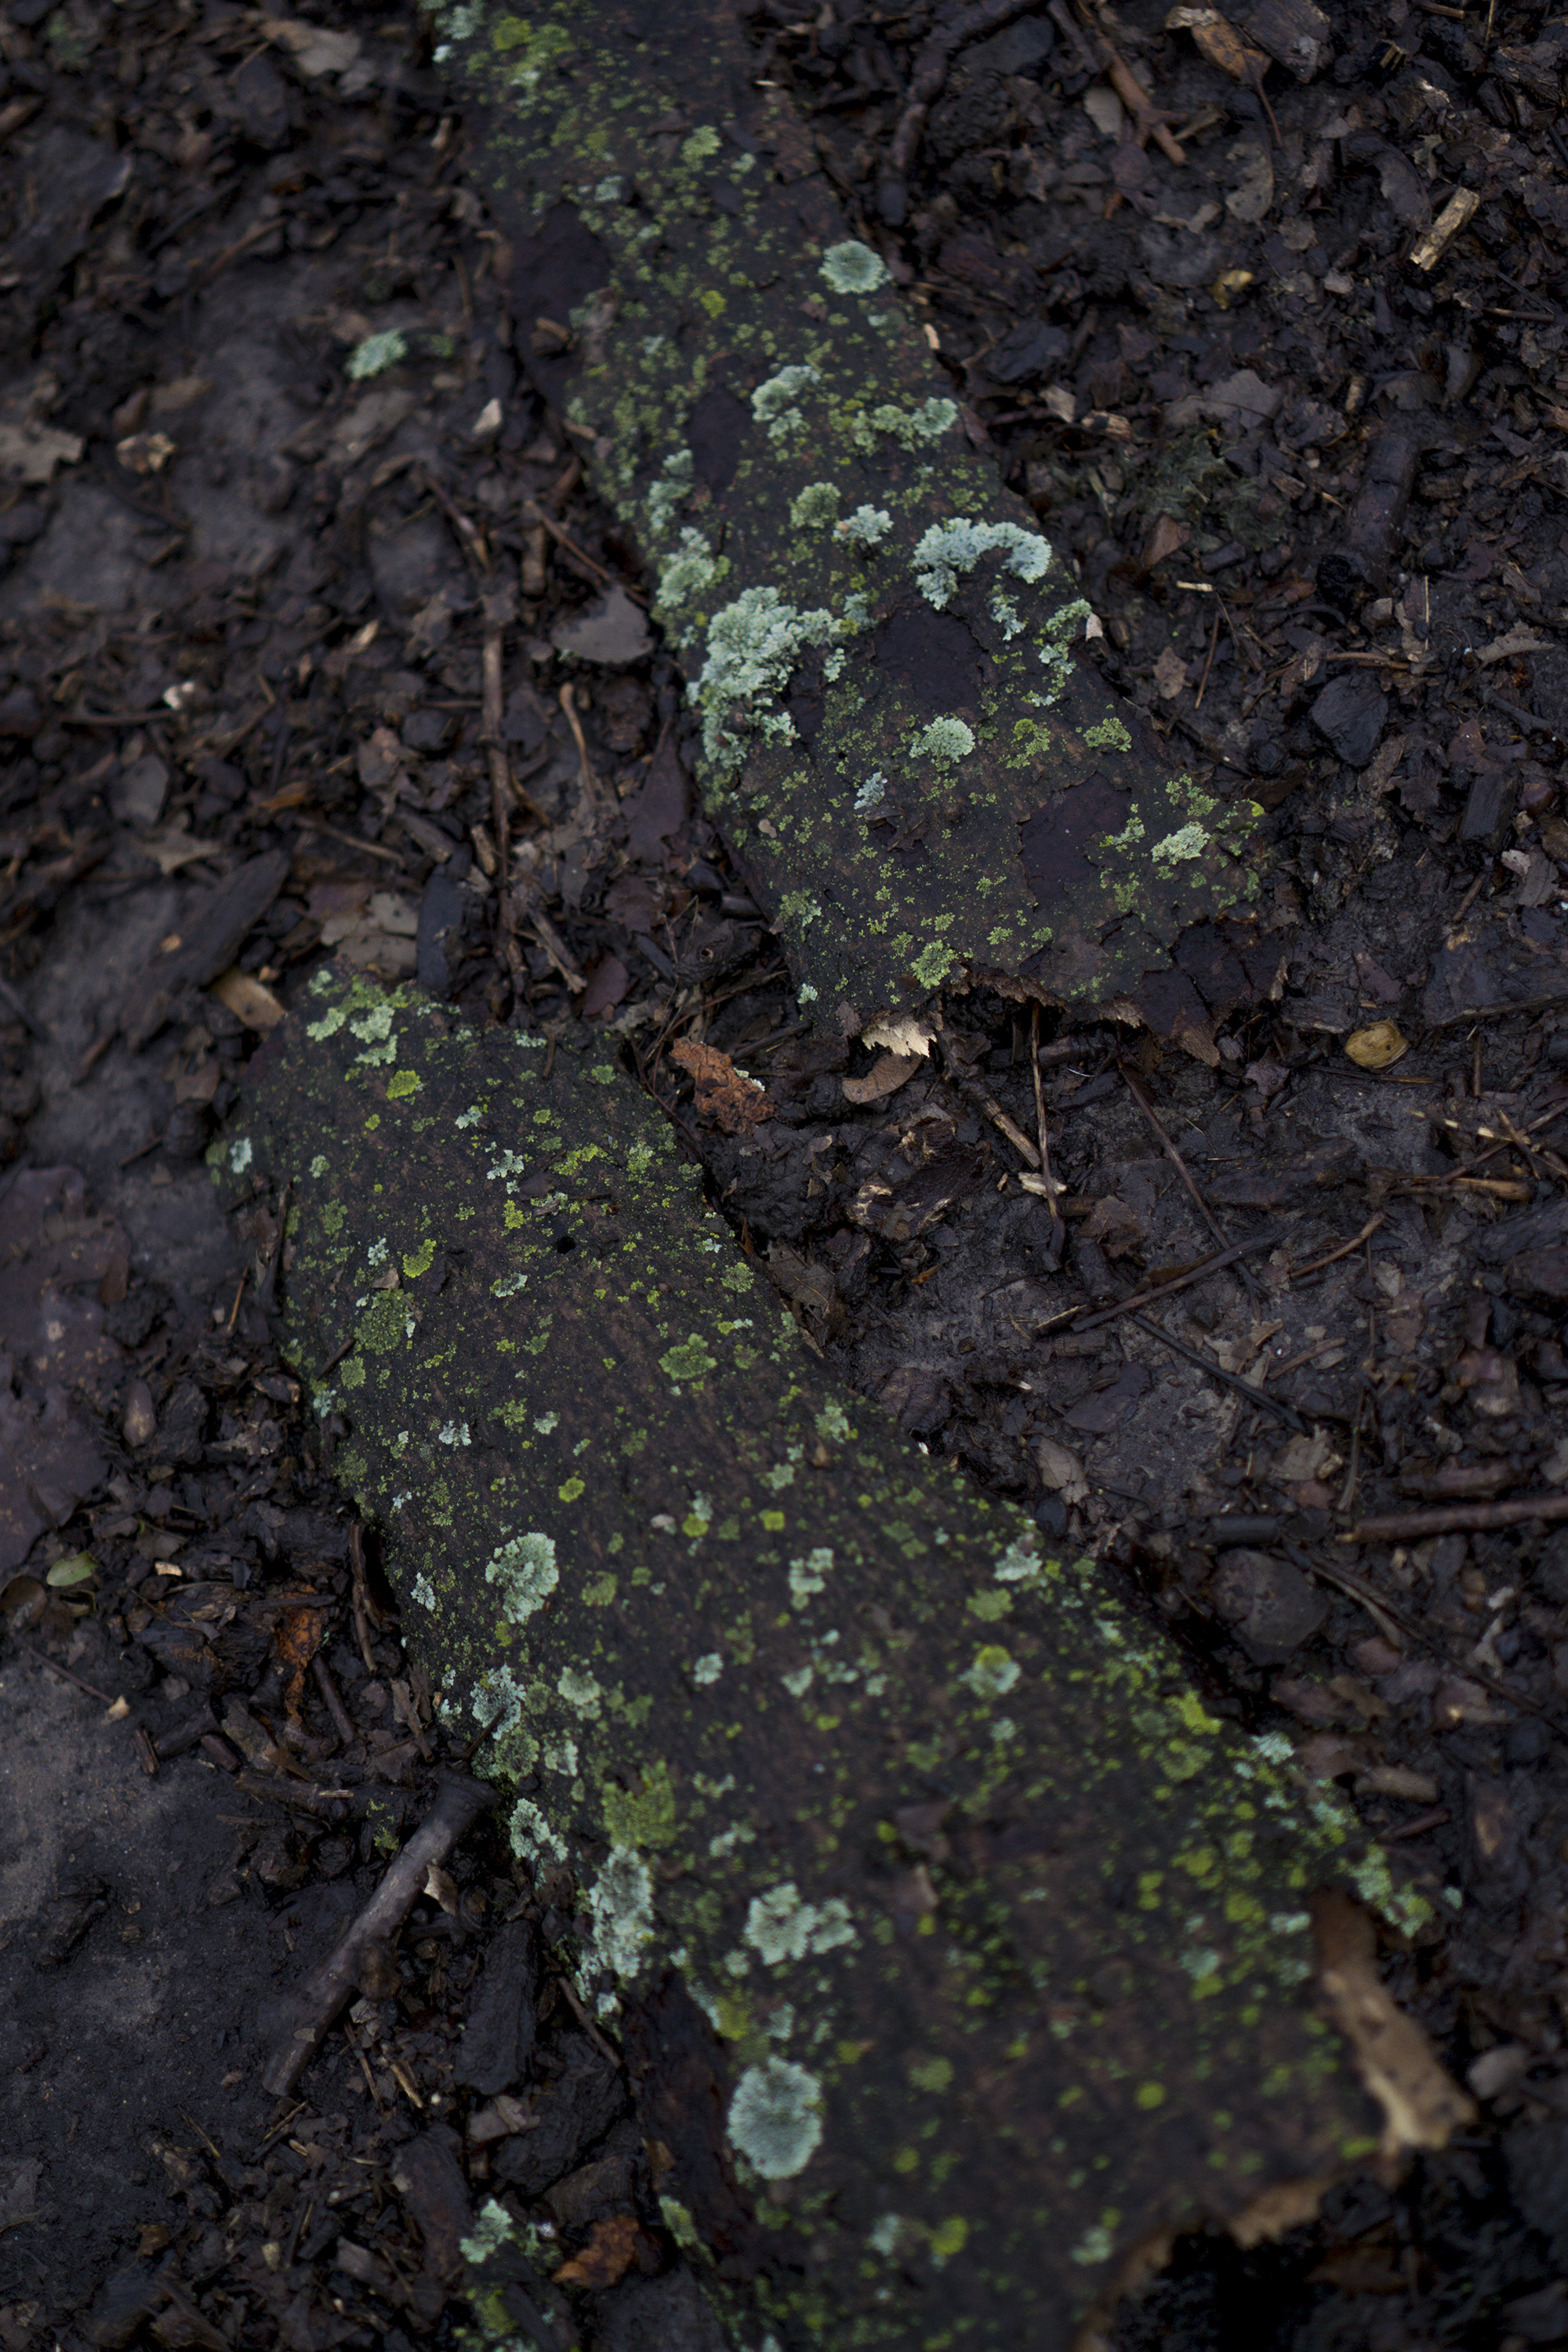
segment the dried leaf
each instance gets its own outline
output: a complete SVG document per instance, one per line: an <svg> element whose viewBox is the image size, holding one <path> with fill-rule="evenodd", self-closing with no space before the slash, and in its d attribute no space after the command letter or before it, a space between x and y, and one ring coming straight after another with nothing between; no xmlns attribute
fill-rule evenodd
<svg viewBox="0 0 1568 2352"><path fill-rule="evenodd" d="M458 1897L456 1885L450 1874L435 1864L427 1864L424 1892L425 1895L437 1901L440 1907L448 1916L457 1917L458 1914Z"/></svg>
<svg viewBox="0 0 1568 2352"><path fill-rule="evenodd" d="M1251 86L1268 65L1267 55L1250 47L1229 22L1215 9L1180 5L1171 10L1165 20L1166 30L1188 29L1203 58L1238 83Z"/></svg>
<svg viewBox="0 0 1568 2352"><path fill-rule="evenodd" d="M144 476L161 472L176 452L176 445L166 434L156 432L128 436L116 445L115 454L118 461L127 470Z"/></svg>
<svg viewBox="0 0 1568 2352"><path fill-rule="evenodd" d="M1120 1257L1144 1238L1145 1228L1142 1221L1131 1206L1117 1196L1110 1195L1096 1202L1081 1234L1081 1239L1101 1244L1109 1259Z"/></svg>
<svg viewBox="0 0 1568 2352"><path fill-rule="evenodd" d="M1064 1502L1070 1506L1085 1501L1089 1490L1087 1478L1081 1461L1070 1449L1049 1438L1041 1438L1037 1444L1037 1460L1043 1484L1049 1490L1060 1495Z"/></svg>
<svg viewBox="0 0 1568 2352"><path fill-rule="evenodd" d="M1185 664L1173 646L1168 646L1162 650L1154 666L1153 677L1160 697L1172 700L1183 691L1186 682Z"/></svg>
<svg viewBox="0 0 1568 2352"><path fill-rule="evenodd" d="M1168 556L1176 552L1187 543L1191 537L1191 526L1163 512L1155 516L1142 551L1142 562L1144 571L1151 570Z"/></svg>
<svg viewBox="0 0 1568 2352"><path fill-rule="evenodd" d="M1384 2113L1384 2149L1391 2156L1411 2148L1441 2149L1456 2129L1474 2119L1475 2105L1439 2064L1421 2027L1399 2010L1378 1976L1375 1964L1376 1935L1372 1919L1342 1891L1326 1889L1314 1896L1311 1905L1321 1990L1336 2022L1351 2045L1366 2086Z"/></svg>
<svg viewBox="0 0 1568 2352"><path fill-rule="evenodd" d="M289 1672L284 1692L286 1710L291 1723L300 1721L305 1675L321 1644L327 1612L318 1607L300 1607L284 1612L273 1640L274 1655Z"/></svg>
<svg viewBox="0 0 1568 2352"><path fill-rule="evenodd" d="M751 1131L774 1116L775 1107L757 1082L742 1076L727 1055L718 1049L692 1040L680 1039L671 1047L671 1058L692 1076L695 1087L695 1107L700 1116L711 1118L723 1133L733 1136Z"/></svg>
<svg viewBox="0 0 1568 2352"><path fill-rule="evenodd" d="M587 2245L553 2273L554 2284L602 2289L614 2285L632 2265L636 2258L639 2226L634 2215L616 2215L594 2222Z"/></svg>
<svg viewBox="0 0 1568 2352"><path fill-rule="evenodd" d="M842 1081L844 1096L850 1104L862 1106L883 1099L905 1085L920 1067L919 1056L902 1055L883 1052L868 1073L859 1077L845 1077Z"/></svg>
<svg viewBox="0 0 1568 2352"><path fill-rule="evenodd" d="M58 466L79 462L84 445L79 436L41 425L0 425L0 474L30 485L49 483Z"/></svg>
<svg viewBox="0 0 1568 2352"><path fill-rule="evenodd" d="M1360 1067L1372 1072L1379 1072L1391 1066L1408 1051L1408 1043L1394 1023L1386 1020L1374 1023L1354 1032L1347 1038L1344 1050L1348 1057Z"/></svg>
<svg viewBox="0 0 1568 2352"><path fill-rule="evenodd" d="M862 1033L862 1040L868 1046L883 1048L900 1056L927 1056L936 1032L929 1022L917 1015L904 1015L870 1023Z"/></svg>
<svg viewBox="0 0 1568 2352"><path fill-rule="evenodd" d="M264 1034L279 1025L285 1017L285 1009L279 998L261 982L235 965L219 976L212 984L212 993L248 1028Z"/></svg>

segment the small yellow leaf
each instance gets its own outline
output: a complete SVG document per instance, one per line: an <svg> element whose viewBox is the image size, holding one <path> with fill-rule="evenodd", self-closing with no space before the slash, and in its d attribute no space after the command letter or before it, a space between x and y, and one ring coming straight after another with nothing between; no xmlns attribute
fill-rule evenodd
<svg viewBox="0 0 1568 2352"><path fill-rule="evenodd" d="M1345 1053L1361 1068L1375 1072L1388 1068L1408 1051L1408 1043L1394 1022L1384 1020L1354 1032L1346 1041Z"/></svg>

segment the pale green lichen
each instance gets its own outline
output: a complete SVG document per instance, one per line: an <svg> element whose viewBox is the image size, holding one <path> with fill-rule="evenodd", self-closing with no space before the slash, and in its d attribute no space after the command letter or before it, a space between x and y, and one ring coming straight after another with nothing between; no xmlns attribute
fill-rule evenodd
<svg viewBox="0 0 1568 2352"><path fill-rule="evenodd" d="M492 1556L485 1570L486 1581L500 1588L504 1607L513 1622L521 1624L536 1612L557 1588L560 1580L553 1538L540 1531L531 1531L502 1545Z"/></svg>
<svg viewBox="0 0 1568 2352"><path fill-rule="evenodd" d="M890 274L884 261L875 251L858 240L845 240L827 247L823 256L819 272L834 291L844 294L871 292L889 281Z"/></svg>
<svg viewBox="0 0 1568 2352"><path fill-rule="evenodd" d="M647 496L647 509L650 526L656 536L664 537L671 530L678 507L695 488L694 464L691 450L682 448L666 457Z"/></svg>
<svg viewBox="0 0 1568 2352"><path fill-rule="evenodd" d="M880 543L892 529L892 516L888 510L863 503L836 525L835 536L855 546L871 548Z"/></svg>
<svg viewBox="0 0 1568 2352"><path fill-rule="evenodd" d="M581 1715L589 1719L597 1719L601 1711L602 1692L600 1685L593 1675L570 1667L563 1667L557 1679L556 1686L561 1696Z"/></svg>
<svg viewBox="0 0 1568 2352"><path fill-rule="evenodd" d="M982 1699L992 1699L1004 1696L1016 1685L1020 1678L1020 1667L1006 1650L999 1645L985 1645L978 1651L972 1664L960 1678Z"/></svg>
<svg viewBox="0 0 1568 2352"><path fill-rule="evenodd" d="M717 557L703 534L689 525L681 530L676 551L668 559L660 570L657 598L661 606L673 610L699 596L729 570L726 560Z"/></svg>
<svg viewBox="0 0 1568 2352"><path fill-rule="evenodd" d="M819 1906L803 1900L794 1882L784 1882L751 1901L743 1933L744 1939L768 1965L775 1967L813 1955L818 1956L856 1941L856 1930L847 1905L840 1898L831 1897Z"/></svg>
<svg viewBox="0 0 1568 2352"><path fill-rule="evenodd" d="M931 525L913 551L918 583L927 599L939 609L946 608L962 580L988 551L1003 551L1005 557L1005 569L1029 584L1046 576L1053 558L1049 544L1042 536L1010 522L981 523L960 516L944 524Z"/></svg>
<svg viewBox="0 0 1568 2352"><path fill-rule="evenodd" d="M787 714L773 712L770 706L785 687L805 645L825 643L833 631L833 618L826 610L800 611L784 600L774 587L765 585L751 588L714 615L708 626L706 658L702 671L689 692L703 714L703 750L723 774L737 773L744 757L744 728L759 724L765 732L787 736L795 731Z"/></svg>
<svg viewBox="0 0 1568 2352"><path fill-rule="evenodd" d="M930 991L940 987L958 961L954 952L943 944L931 942L913 961L910 969L921 988Z"/></svg>
<svg viewBox="0 0 1568 2352"><path fill-rule="evenodd" d="M400 330L393 329L370 335L360 341L350 354L345 365L345 372L351 380L363 381L386 372L405 360L408 354L407 338Z"/></svg>
<svg viewBox="0 0 1568 2352"><path fill-rule="evenodd" d="M592 1961L625 1985L634 1981L654 1931L653 1883L648 1867L635 1849L615 1845L586 1897L591 1921Z"/></svg>
<svg viewBox="0 0 1568 2352"><path fill-rule="evenodd" d="M471 2233L459 2242L460 2252L468 2263L478 2266L511 2242L513 2231L511 2217L494 2198L487 2200L480 2211Z"/></svg>
<svg viewBox="0 0 1568 2352"><path fill-rule="evenodd" d="M755 387L750 398L754 417L765 425L770 441L778 447L804 426L804 416L795 403L796 397L820 380L820 371L812 365L788 365Z"/></svg>
<svg viewBox="0 0 1568 2352"><path fill-rule="evenodd" d="M1084 742L1091 748L1126 751L1131 749L1132 740L1127 728L1121 719L1112 714L1084 731Z"/></svg>
<svg viewBox="0 0 1568 2352"><path fill-rule="evenodd" d="M877 772L866 780L858 790L853 805L856 814L868 814L882 803L887 791L887 778L882 772Z"/></svg>
<svg viewBox="0 0 1568 2352"><path fill-rule="evenodd" d="M943 716L931 720L914 736L910 747L910 757L929 758L940 766L952 764L973 752L976 743L974 733L966 721L954 716Z"/></svg>
<svg viewBox="0 0 1568 2352"><path fill-rule="evenodd" d="M790 510L791 520L796 529L816 528L834 523L837 516L841 493L836 485L822 480L806 485L792 500Z"/></svg>
<svg viewBox="0 0 1568 2352"><path fill-rule="evenodd" d="M568 1851L565 1842L538 1806L526 1797L514 1803L510 1819L509 1834L513 1852L519 1858L535 1865L544 1861L565 1862Z"/></svg>
<svg viewBox="0 0 1568 2352"><path fill-rule="evenodd" d="M805 2068L790 2061L770 2056L760 2065L750 2066L743 2072L730 2105L726 2128L734 2148L766 2179L790 2179L801 2174L820 2145L823 2136L821 2082Z"/></svg>
<svg viewBox="0 0 1568 2352"><path fill-rule="evenodd" d="M1207 844L1208 836L1203 825L1194 822L1185 825L1163 839L1153 844L1151 854L1156 864L1169 866L1192 860L1201 856Z"/></svg>
<svg viewBox="0 0 1568 2352"><path fill-rule="evenodd" d="M917 409L908 410L889 403L880 404L857 421L852 433L857 446L865 454L873 450L878 434L893 438L909 451L939 439L958 422L958 407L949 397L934 395L927 398Z"/></svg>

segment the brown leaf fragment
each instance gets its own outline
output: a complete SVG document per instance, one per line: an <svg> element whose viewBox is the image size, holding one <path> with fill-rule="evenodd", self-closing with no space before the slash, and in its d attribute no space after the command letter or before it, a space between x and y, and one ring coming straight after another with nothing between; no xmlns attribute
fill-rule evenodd
<svg viewBox="0 0 1568 2352"><path fill-rule="evenodd" d="M880 1055L869 1072L859 1077L846 1077L841 1081L846 1100L858 1106L873 1103L892 1094L907 1083L920 1066L921 1056L900 1055L885 1052Z"/></svg>
<svg viewBox="0 0 1568 2352"><path fill-rule="evenodd" d="M627 2214L608 2217L593 2223L587 2245L554 2273L554 2284L597 2289L611 2287L625 2275L636 2259L638 2226L635 2216Z"/></svg>
<svg viewBox="0 0 1568 2352"><path fill-rule="evenodd" d="M300 1722L305 1675L321 1644L327 1612L319 1607L306 1606L288 1609L279 1621L274 1638L274 1654L287 1670L285 1706L289 1721Z"/></svg>
<svg viewBox="0 0 1568 2352"><path fill-rule="evenodd" d="M1167 29L1188 29L1204 58L1240 84L1250 86L1270 62L1262 52L1249 47L1231 24L1216 11L1209 8L1183 6L1173 9L1165 19Z"/></svg>
<svg viewBox="0 0 1568 2352"><path fill-rule="evenodd" d="M723 1133L733 1136L752 1131L775 1115L775 1107L757 1082L742 1076L727 1055L718 1049L693 1040L680 1039L671 1047L671 1058L692 1076L695 1088L695 1107L700 1116L712 1118Z"/></svg>
<svg viewBox="0 0 1568 2352"><path fill-rule="evenodd" d="M1384 2151L1392 2156L1410 2148L1440 2149L1457 2128L1475 2118L1476 2105L1438 2063L1424 2031L1396 2006L1376 1971L1376 1933L1372 1918L1342 1890L1323 1890L1313 1896L1311 1907L1319 1959L1319 1983L1334 2021L1351 2045L1366 2087L1384 2112Z"/></svg>

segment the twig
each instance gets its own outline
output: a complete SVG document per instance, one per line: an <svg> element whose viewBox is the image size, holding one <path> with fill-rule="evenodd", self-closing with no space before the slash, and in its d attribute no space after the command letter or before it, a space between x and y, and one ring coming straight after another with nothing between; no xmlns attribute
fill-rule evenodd
<svg viewBox="0 0 1568 2352"><path fill-rule="evenodd" d="M1206 687L1217 647L1221 624L1221 610L1216 610L1204 668L1194 698L1194 710L1200 707Z"/></svg>
<svg viewBox="0 0 1568 2352"><path fill-rule="evenodd" d="M585 738L579 715L576 709L573 684L569 681L562 685L559 693L559 702L573 734L579 758L581 787L592 806L602 799L602 788L588 754Z"/></svg>
<svg viewBox="0 0 1568 2352"><path fill-rule="evenodd" d="M591 2017L575 1989L564 1974L556 1977L557 1985L577 2020L595 2047L613 2067L619 2071L623 2062L620 2054Z"/></svg>
<svg viewBox="0 0 1568 2352"><path fill-rule="evenodd" d="M889 149L889 176L900 181L907 179L917 155L930 108L945 86L950 58L973 37L1026 12L1035 0L978 0L941 32L933 33L922 47L911 76L908 96Z"/></svg>
<svg viewBox="0 0 1568 2352"><path fill-rule="evenodd" d="M1151 1104L1124 1064L1119 1064L1125 1083L1147 1121L1177 1170L1183 1182L1215 1239L1224 1247L1228 1238L1212 1213L1181 1154L1156 1115ZM1252 1297L1257 1297L1257 1285L1250 1274L1243 1268L1242 1278Z"/></svg>
<svg viewBox="0 0 1568 2352"><path fill-rule="evenodd" d="M279 1199L277 1227L264 1275L256 1293L257 1302L264 1315L270 1317L278 1311L278 1282L287 1237L288 1219L293 1188L292 1177L285 1181Z"/></svg>
<svg viewBox="0 0 1568 2352"><path fill-rule="evenodd" d="M1335 1539L1345 1544L1409 1540L1451 1532L1472 1531L1489 1532L1533 1519L1554 1521L1568 1518L1568 1494L1561 1493L1487 1504L1460 1505L1404 1513L1384 1514L1364 1520Z"/></svg>
<svg viewBox="0 0 1568 2352"><path fill-rule="evenodd" d="M1152 1319L1134 1309L1129 1318L1137 1327L1203 1370L1205 1375L1239 1394L1261 1409L1275 1415L1300 1434L1308 1434L1306 1423L1296 1409L1215 1363L1213 1359L1179 1339Z"/></svg>
<svg viewBox="0 0 1568 2352"><path fill-rule="evenodd" d="M1177 164L1184 163L1184 152L1169 127L1175 118L1154 107L1153 100L1121 57L1097 21L1090 27L1092 40L1100 53L1106 78L1133 119L1136 145L1143 149L1152 136L1169 160Z"/></svg>
<svg viewBox="0 0 1568 2352"><path fill-rule="evenodd" d="M362 1657L369 1676L374 1680L379 1670L371 1647L368 1597L365 1574L363 1523L355 1519L350 1528L350 1552L353 1612Z"/></svg>
<svg viewBox="0 0 1568 2352"><path fill-rule="evenodd" d="M1359 1602L1375 1618L1392 1625L1401 1636L1517 1708L1531 1714L1546 1715L1553 1712L1454 1654L1453 1650L1397 1604L1379 1593L1360 1578L1343 1568L1324 1563L1288 1539L1282 1547L1292 1562L1309 1575L1318 1576Z"/></svg>
<svg viewBox="0 0 1568 2352"><path fill-rule="evenodd" d="M640 593L628 588L611 572L591 556L535 500L524 500L521 509L522 517L529 524L542 527L568 553L603 584L609 586L617 585L638 604L645 601Z"/></svg>
<svg viewBox="0 0 1568 2352"><path fill-rule="evenodd" d="M1489 860L1468 887L1448 926L1450 933L1458 928L1491 877L1493 869Z"/></svg>
<svg viewBox="0 0 1568 2352"><path fill-rule="evenodd" d="M318 1651L312 1661L312 1674L336 1728L345 1748L353 1746L357 1734L325 1662Z"/></svg>
<svg viewBox="0 0 1568 2352"><path fill-rule="evenodd" d="M301 830L317 834L334 840L343 845L395 866L402 865L402 853L356 835L353 835L317 818L293 814L292 820Z"/></svg>
<svg viewBox="0 0 1568 2352"><path fill-rule="evenodd" d="M1352 1254L1371 1237L1386 1221L1386 1213L1381 1212L1369 1219L1356 1237L1329 1253L1298 1268L1289 1268L1289 1278L1292 1283L1319 1271Z"/></svg>
<svg viewBox="0 0 1568 2352"><path fill-rule="evenodd" d="M1148 1287L1124 1300L1076 1321L1074 1329L1080 1334L1151 1303L1156 1303L1258 1251L1271 1248L1283 1238L1282 1229L1273 1228L1225 1249L1163 1284ZM1053 1322L1068 1318L1052 1318ZM1068 1310L1069 1317L1079 1310Z"/></svg>
<svg viewBox="0 0 1568 2352"><path fill-rule="evenodd" d="M473 1780L452 1780L445 1782L429 1814L389 1867L374 1896L327 1958L296 1993L297 2022L276 2046L262 2076L263 2087L272 2096L288 2097L306 2063L314 2055L334 2019L355 1990L369 1947L395 1937L423 1892L428 1869L442 1863L476 1820L497 1801L494 1790Z"/></svg>
<svg viewBox="0 0 1568 2352"><path fill-rule="evenodd" d="M1486 686L1479 685L1476 688L1480 699L1512 719L1530 731L1544 735L1563 745L1568 742L1568 737L1537 714L1509 699Z"/></svg>
<svg viewBox="0 0 1568 2352"><path fill-rule="evenodd" d="M1053 1270L1059 1266L1066 1239L1051 1168L1048 1134L1039 1057L1039 1003L1031 1003L1031 1040L1030 1061L1036 1105L1041 1181L1047 1189L1045 1192L1051 1222L1050 1263Z"/></svg>
<svg viewBox="0 0 1568 2352"><path fill-rule="evenodd" d="M107 1696L68 1668L58 1664L30 1643L24 1643L20 1645L48 1671L69 1682L84 1693L107 1706L114 1704Z"/></svg>

